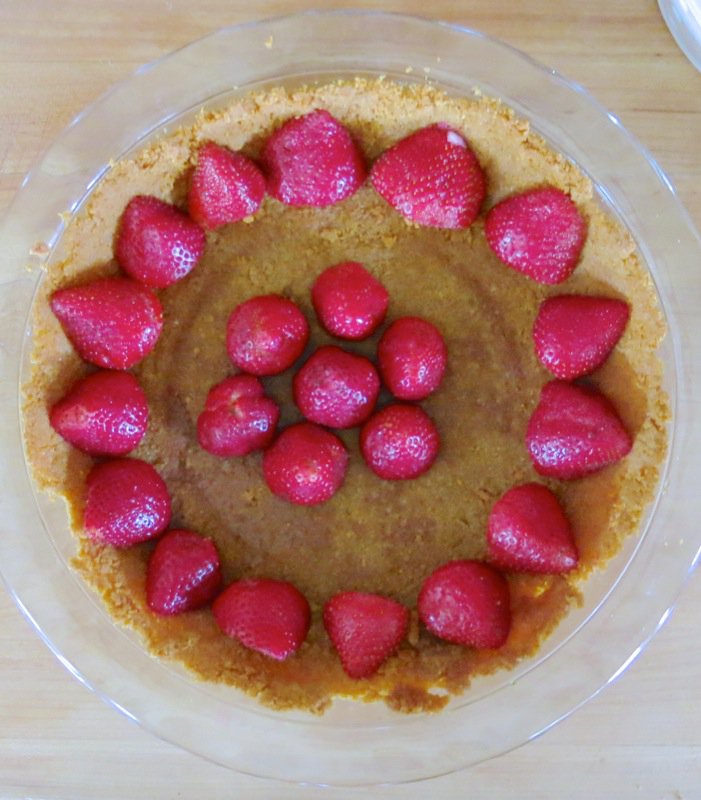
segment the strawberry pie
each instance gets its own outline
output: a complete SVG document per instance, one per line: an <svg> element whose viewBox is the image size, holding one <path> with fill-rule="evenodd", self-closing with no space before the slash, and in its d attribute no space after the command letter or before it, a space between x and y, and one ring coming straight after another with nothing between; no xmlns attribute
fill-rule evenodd
<svg viewBox="0 0 701 800"><path fill-rule="evenodd" d="M452 97L429 85L358 79L290 89L272 87L241 96L113 165L70 223L39 287L34 308L32 371L23 404L27 456L38 486L64 499L76 538L75 569L99 595L116 622L136 630L153 656L178 661L200 680L228 684L277 709L298 708L320 714L338 697L384 702L399 712L437 711L479 676L511 668L533 654L586 591L586 578L635 534L658 485L670 413L657 349L665 331L653 284L626 230L597 201L588 178L496 99Z"/></svg>

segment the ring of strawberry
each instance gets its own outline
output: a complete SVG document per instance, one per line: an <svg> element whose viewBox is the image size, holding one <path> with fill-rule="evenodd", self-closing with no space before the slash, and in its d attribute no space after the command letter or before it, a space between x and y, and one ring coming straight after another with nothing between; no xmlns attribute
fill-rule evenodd
<svg viewBox="0 0 701 800"><path fill-rule="evenodd" d="M164 287L186 276L202 256L205 238L200 226L210 229L256 212L265 192L264 178L251 161L212 142L201 147L188 198L190 216L154 197L134 197L125 210L116 242L116 255L126 272L149 286ZM370 175L377 191L404 216L420 225L451 228L467 227L475 219L484 196L485 175L460 133L440 123L407 136L379 158ZM117 277L54 293L50 304L82 358L110 369L129 369L152 350L163 326L159 299L133 280ZM579 478L627 454L632 442L609 402L595 391L555 381L546 386L528 427L527 445L538 472L563 479ZM271 194L289 205L327 205L353 194L365 177L364 158L344 127L323 110L286 122L267 142L264 154ZM484 227L488 243L503 262L543 283L561 283L576 266L587 229L571 198L551 186L508 198L490 210ZM494 566L474 561L453 561L438 568L424 581L418 599L419 616L430 632L446 640L473 647L501 647L510 628L508 584ZM487 536L490 562L506 570L562 573L577 565L577 552L568 522L554 495L542 485L524 484L507 491L490 513ZM116 459L95 466L88 477L85 528L89 536L121 548L161 535L170 520L170 499L164 482L150 465L136 459ZM93 455L122 455L138 444L144 432L148 410L135 379L124 373L97 373L81 381L51 412L51 423L69 442ZM572 379L598 368L616 344L629 317L626 304L616 300L563 295L543 302L533 330L538 358L558 377ZM225 633L272 658L283 659L297 651L307 634L311 618L308 603L295 587L282 581L250 577L230 585L213 603L214 618ZM324 607L323 622L350 678L371 677L397 648L407 629L409 610L388 597L349 591L336 594ZM273 491L291 502L313 504L329 498L343 482L348 456L340 440L317 426L304 423L288 428L264 455L264 476ZM215 544L189 530L173 530L161 537L148 563L147 604L157 614L173 614L203 606L216 595L222 578ZM211 391L198 431L204 447L220 455L239 455L270 443L279 412L252 374L227 379ZM300 310L285 298L269 296L250 300L240 326L257 332L253 349L246 329L238 343L235 314L230 318L227 342L233 363L258 375L275 374L289 367L306 346L309 328ZM361 448L368 464L383 478L414 478L430 467L437 453L438 435L428 417L416 406L394 405L374 416L361 433ZM383 286L360 263L348 262L324 271L313 288L313 304L322 325L332 334L346 339L364 339L384 320L389 297ZM422 320L407 318L392 325L381 339L378 357L386 385L400 399L420 400L438 387L445 368L446 350L439 332ZM294 392L303 411L306 402L303 373L297 373ZM316 421L342 428L338 414ZM371 411L377 392L373 385L367 411ZM83 428L74 421L81 415L88 421ZM320 131L328 137L324 146L318 144Z"/></svg>

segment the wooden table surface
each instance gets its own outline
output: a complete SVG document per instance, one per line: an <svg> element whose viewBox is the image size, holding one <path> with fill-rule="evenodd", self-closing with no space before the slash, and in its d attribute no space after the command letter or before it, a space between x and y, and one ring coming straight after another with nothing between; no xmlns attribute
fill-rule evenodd
<svg viewBox="0 0 701 800"><path fill-rule="evenodd" d="M697 576L686 586L672 619L625 675L588 705L535 742L475 768L423 784L366 791L368 797L514 797L523 800L550 798L656 798L674 800L701 798L701 625L701 579ZM69 675L30 629L8 596L0 589L0 798L124 799L131 798L342 798L359 796L361 791L295 787L242 776L211 764L156 739L105 706ZM0 212L9 204L25 173L71 118L114 83L128 76L136 67L224 25L305 9L304 1L178 0L0 0ZM516 3L512 0L398 1L381 5L386 10L423 14L480 29L521 49L588 88L647 146L670 176L698 227L701 220L701 77L679 52L652 0L604 0ZM367 1L355 5L378 8Z"/></svg>

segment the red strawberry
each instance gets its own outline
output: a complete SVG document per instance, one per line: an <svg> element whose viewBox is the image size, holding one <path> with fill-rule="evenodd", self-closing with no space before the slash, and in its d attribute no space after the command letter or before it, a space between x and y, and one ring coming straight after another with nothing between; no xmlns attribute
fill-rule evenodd
<svg viewBox="0 0 701 800"><path fill-rule="evenodd" d="M588 374L603 364L621 337L629 319L629 306L623 301L611 298L576 295L562 295L548 298L542 303L535 321L533 335L537 356L544 366L558 378L569 380Z"/></svg>
<svg viewBox="0 0 701 800"><path fill-rule="evenodd" d="M563 573L577 566L578 554L569 523L555 495L544 486L534 483L527 483L508 490L494 506L489 517L487 539L490 560L496 565L507 570L540 573Z"/></svg>
<svg viewBox="0 0 701 800"><path fill-rule="evenodd" d="M188 196L188 211L193 220L206 229L214 229L222 225L239 221L255 213L260 206L265 194L265 178L254 162L242 155L216 143L210 142L199 147L197 163L192 176Z"/></svg>
<svg viewBox="0 0 701 800"><path fill-rule="evenodd" d="M336 203L350 196L361 186L367 174L363 154L345 127L325 110L316 110L304 115L287 121L267 139L261 158L267 175L267 187L271 195L287 205L323 207Z"/></svg>
<svg viewBox="0 0 701 800"><path fill-rule="evenodd" d="M384 153L374 164L371 171L371 181L375 189L387 202L407 219L424 226L456 229L469 227L478 215L486 190L485 175L475 155L461 134L445 123L438 123L419 130L398 142Z"/></svg>
<svg viewBox="0 0 701 800"><path fill-rule="evenodd" d="M53 294L50 303L53 312L59 320L66 334L82 359L108 369L128 369L140 361L154 348L163 327L163 312L158 298L147 288L133 280L120 277L100 279L81 286L58 290Z"/></svg>
<svg viewBox="0 0 701 800"><path fill-rule="evenodd" d="M389 598L377 595L352 591L347 591L335 595L324 606L323 619L326 630L341 659L345 672L353 679L367 678L374 674L397 648L404 637L409 621L409 612L403 605Z"/></svg>
<svg viewBox="0 0 701 800"><path fill-rule="evenodd" d="M393 404L376 413L366 422L361 431L360 444L362 455L370 469L381 478L388 480L412 479L422 475L431 467L437 456L440 444L438 431L428 415L418 406L399 404Z"/></svg>
<svg viewBox="0 0 701 800"><path fill-rule="evenodd" d="M596 471L623 458L631 450L632 440L609 400L596 390L560 381L551 381L543 387L539 402L528 424L526 440L528 450L537 472L542 475L566 480L579 478Z"/></svg>
<svg viewBox="0 0 701 800"><path fill-rule="evenodd" d="M312 287L312 300L317 315L322 325L331 335L350 340L361 340L371 335L384 319L388 308L389 296L384 286L359 262L345 262L325 269L319 276Z"/></svg>
<svg viewBox="0 0 701 800"><path fill-rule="evenodd" d="M259 376L279 374L292 365L301 356L309 337L309 326L302 312L292 301L277 295L256 296L237 306L229 317L227 328L227 349L232 362L243 371Z"/></svg>
<svg viewBox="0 0 701 800"><path fill-rule="evenodd" d="M245 646L277 660L284 660L297 651L306 638L310 623L310 608L304 596L291 583L270 579L242 579L229 585L214 602L213 611L216 622L225 634L238 640Z"/></svg>
<svg viewBox="0 0 701 800"><path fill-rule="evenodd" d="M166 287L186 277L196 265L204 252L206 238L203 230L185 214L175 207L153 196L138 195L132 198L127 205L123 214L115 245L115 255L122 268L132 277L152 287Z"/></svg>
<svg viewBox="0 0 701 800"><path fill-rule="evenodd" d="M368 359L345 351L335 346L325 346L318 349L294 376L293 393L295 402L304 416L312 422L330 427L347 428L359 425L367 419L374 409L380 389L380 380L375 368Z"/></svg>
<svg viewBox="0 0 701 800"><path fill-rule="evenodd" d="M263 455L263 472L265 481L273 493L289 502L301 505L315 505L329 500L340 487L345 477L349 456L342 442L335 435L312 423L299 423L286 428Z"/></svg>
<svg viewBox="0 0 701 800"><path fill-rule="evenodd" d="M136 378L130 373L115 371L98 371L77 382L64 397L52 407L49 416L52 427L71 444L86 453L97 456L113 456L126 455L138 445L145 434L148 421L148 410L147 399Z"/></svg>
<svg viewBox="0 0 701 800"><path fill-rule="evenodd" d="M586 223L575 204L566 193L553 187L531 189L503 200L490 210L485 221L485 234L490 247L502 262L542 284L559 284L569 277L577 265L586 237Z"/></svg>
<svg viewBox="0 0 701 800"><path fill-rule="evenodd" d="M277 404L265 395L263 386L258 379L250 375L242 374L227 378L209 391L204 410L198 418L197 429L199 443L207 451L221 457L242 456L268 445L273 439L280 413Z"/></svg>
<svg viewBox="0 0 701 800"><path fill-rule="evenodd" d="M440 384L445 371L447 359L447 351L444 340L435 326L423 319L416 317L405 317L397 320L385 331L378 345L378 362L383 381L391 392L399 399L408 400L422 400L436 390Z"/></svg>
<svg viewBox="0 0 701 800"><path fill-rule="evenodd" d="M506 642L511 624L510 601L508 584L505 578L493 568L479 561L457 560L445 564L436 569L425 581L419 593L418 610L420 618L429 630L439 638L458 644L480 648L499 648Z"/></svg>
<svg viewBox="0 0 701 800"><path fill-rule="evenodd" d="M159 615L173 615L205 606L215 595L221 584L221 575L219 555L213 541L189 530L175 529L167 532L158 542L148 561L146 585L147 602L150 609Z"/></svg>
<svg viewBox="0 0 701 800"><path fill-rule="evenodd" d="M127 458L107 461L96 465L88 475L86 483L87 495L84 513L84 527L90 538L118 547L126 547L157 536L167 528L171 515L171 499L164 481L150 464L137 459Z"/></svg>

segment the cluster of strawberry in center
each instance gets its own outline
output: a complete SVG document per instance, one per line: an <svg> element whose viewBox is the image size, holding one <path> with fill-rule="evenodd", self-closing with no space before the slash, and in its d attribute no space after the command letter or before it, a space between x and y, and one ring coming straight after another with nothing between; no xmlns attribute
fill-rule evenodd
<svg viewBox="0 0 701 800"><path fill-rule="evenodd" d="M141 442L148 424L148 403L136 377L127 371L152 351L163 327L162 307L156 292L186 277L204 254L207 230L240 221L256 213L266 193L288 206L324 206L343 201L362 185L367 175L364 155L345 126L323 109L286 121L265 143L260 164L211 141L200 147L190 183L187 213L155 197L137 196L126 205L116 239L115 256L124 274L57 290L50 305L80 357L101 369L82 379L49 411L51 424L68 442L98 459L88 476L83 528L89 537L119 548L160 537L147 563L146 592L149 609L163 615L187 612L210 604L221 631L269 657L285 659L300 649L310 626L310 606L294 585L267 577L238 579L222 591L219 557L213 541L187 529L169 530L172 503L166 484L150 463L128 456ZM280 409L265 393L259 377L281 373L297 362L309 340L309 324L298 307L286 297L266 295L249 299L232 310L226 329L227 351L239 372L211 388L196 427L201 447L222 458L239 457L263 448L263 476L271 491L288 502L309 505L328 501L343 484L349 453L331 429L361 426L360 449L367 466L383 480L417 479L430 468L440 451L437 427L417 403L439 387L446 367L447 348L437 327L418 317L398 318L383 332L376 363L336 346L321 347L298 369L293 382L294 400L306 420L276 433ZM625 456L633 443L612 404L593 387L572 382L600 367L618 341L628 321L628 305L614 298L562 294L543 301L532 333L538 359L558 378L546 384L526 431L526 447L539 475L570 481L597 471ZM507 571L562 573L578 565L577 547L570 525L555 495L544 484L528 483L511 488L494 505L487 524L488 561L456 560L438 567L423 583L417 601L419 617L431 634L465 646L497 648L505 643L511 625ZM486 196L487 177L463 135L442 122L415 132L385 151L369 170L372 186L397 211L414 224L449 229L468 228L478 218ZM502 199L487 212L483 226L486 241L500 262L543 284L562 284L577 266L586 237L586 222L568 194L548 185ZM350 590L338 593L325 604L322 620L347 672L353 679L371 676L397 648L408 630L409 609L389 597ZM385 319L390 298L384 286L361 264L350 261L327 268L311 287L313 306L322 326L333 336L354 342L370 336ZM376 411L381 379L397 400Z"/></svg>
<svg viewBox="0 0 701 800"><path fill-rule="evenodd" d="M343 429L361 426L360 450L368 466L378 477L391 480L416 478L428 470L439 452L439 434L433 422L418 405L396 402L373 414L383 382L392 394L402 401L420 401L437 389L445 372L447 352L442 336L432 323L417 317L401 317L386 329L377 348L378 369L369 359L333 345L319 347L293 376L293 398L306 421L287 427L273 442L280 413L277 404L264 394L264 388L256 376L278 375L296 363L309 341L309 325L301 310L290 300L274 294L251 298L234 309L228 321L226 338L229 357L241 373L226 379L210 391L197 424L200 446L219 457L242 456L263 447L263 476L272 492L289 502L309 506L328 501L343 484L349 457L344 444L329 429ZM370 336L385 319L390 296L383 285L358 262L346 262L326 269L312 286L313 306L322 325L332 336L357 342Z"/></svg>

